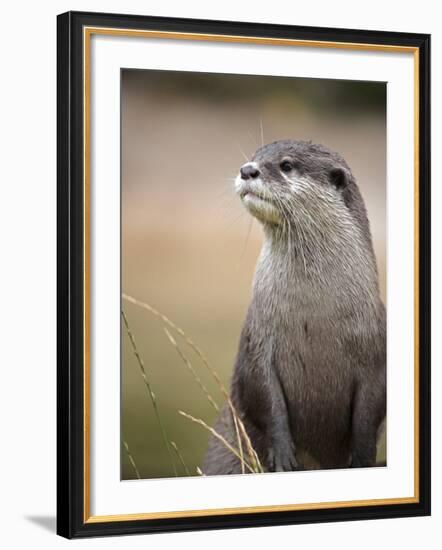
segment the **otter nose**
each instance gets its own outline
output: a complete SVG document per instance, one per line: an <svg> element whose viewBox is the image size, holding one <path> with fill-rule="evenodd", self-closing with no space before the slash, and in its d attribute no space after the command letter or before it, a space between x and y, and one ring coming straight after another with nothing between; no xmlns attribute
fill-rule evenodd
<svg viewBox="0 0 442 550"><path fill-rule="evenodd" d="M240 170L241 178L245 180L252 178L256 178L258 177L260 173L258 169L252 165L251 164L247 164L240 168Z"/></svg>

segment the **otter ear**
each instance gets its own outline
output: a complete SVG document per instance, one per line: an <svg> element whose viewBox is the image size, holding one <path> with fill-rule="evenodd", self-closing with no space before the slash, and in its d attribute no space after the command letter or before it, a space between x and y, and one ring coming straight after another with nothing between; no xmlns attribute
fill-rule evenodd
<svg viewBox="0 0 442 550"><path fill-rule="evenodd" d="M333 168L329 173L330 183L338 189L344 189L347 187L350 178L348 173L345 169L339 168Z"/></svg>

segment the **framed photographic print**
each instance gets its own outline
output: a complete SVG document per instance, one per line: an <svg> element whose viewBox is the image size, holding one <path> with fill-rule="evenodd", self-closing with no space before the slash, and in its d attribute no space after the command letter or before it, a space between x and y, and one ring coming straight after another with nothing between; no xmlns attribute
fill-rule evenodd
<svg viewBox="0 0 442 550"><path fill-rule="evenodd" d="M73 12L58 16L58 533L67 538L106 535L426 515L430 513L430 41L429 35Z"/></svg>

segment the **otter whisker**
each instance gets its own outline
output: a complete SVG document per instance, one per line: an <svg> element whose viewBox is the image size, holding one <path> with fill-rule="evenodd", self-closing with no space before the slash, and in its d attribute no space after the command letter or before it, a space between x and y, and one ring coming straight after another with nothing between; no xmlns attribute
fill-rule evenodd
<svg viewBox="0 0 442 550"><path fill-rule="evenodd" d="M236 200L236 198L232 192L232 188L233 187L229 186L220 191L219 192L215 197L215 199L223 199L227 197L230 199L231 198Z"/></svg>
<svg viewBox="0 0 442 550"><path fill-rule="evenodd" d="M250 130L249 131L248 129L247 134L253 146L253 148L257 148L255 147L259 146L259 142L257 142L256 137L253 136Z"/></svg>
<svg viewBox="0 0 442 550"><path fill-rule="evenodd" d="M261 147L265 146L264 145L264 134L262 118L260 118L260 124L261 140Z"/></svg>
<svg viewBox="0 0 442 550"><path fill-rule="evenodd" d="M289 216L293 219L292 211L289 203L287 198L279 195L279 199L282 204L282 209L284 213L284 216L287 221L287 223L289 234L288 238L289 254L289 258L291 258L293 254L291 246L291 236L292 226L289 220ZM298 245L296 249L301 256L303 262L304 270L304 274L307 275L307 266L305 254L305 243L304 241L305 237L304 232L301 226L294 225L294 230L296 231L297 237Z"/></svg>
<svg viewBox="0 0 442 550"><path fill-rule="evenodd" d="M237 143L238 148L240 152L246 161L246 162L250 162L250 160L244 152L241 147L239 143Z"/></svg>
<svg viewBox="0 0 442 550"><path fill-rule="evenodd" d="M227 229L229 229L239 221L242 219L244 219L245 213L246 212L241 212L240 214L233 219L229 221L229 222L226 226Z"/></svg>
<svg viewBox="0 0 442 550"><path fill-rule="evenodd" d="M304 244L310 240L313 241L316 247L321 247L321 241L324 237L321 231L309 230L309 223L315 229L320 229L302 202L297 200L295 205L289 203L287 198L286 205L289 211L290 216L296 229L302 233L303 240ZM302 219L302 223L296 222L300 218ZM307 239L306 231L308 230L309 238Z"/></svg>
<svg viewBox="0 0 442 550"><path fill-rule="evenodd" d="M280 210L283 217L283 224L282 231L286 231L287 235L288 250L286 251L288 252L287 256L291 262L291 240L292 234L290 222L288 217L282 197L279 196L276 192L274 196L275 200L279 206Z"/></svg>
<svg viewBox="0 0 442 550"><path fill-rule="evenodd" d="M238 266L238 268L244 257L247 246L251 232L252 227L253 223L253 217L250 217L249 221L245 240L242 249Z"/></svg>

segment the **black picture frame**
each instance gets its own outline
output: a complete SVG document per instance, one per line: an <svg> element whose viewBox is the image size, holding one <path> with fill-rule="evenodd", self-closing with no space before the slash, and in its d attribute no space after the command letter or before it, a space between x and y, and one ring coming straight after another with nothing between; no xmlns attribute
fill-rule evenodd
<svg viewBox="0 0 442 550"><path fill-rule="evenodd" d="M401 517L430 515L430 176L430 36L426 34L403 33L277 25L78 12L69 12L58 16L57 25L57 264L57 415L57 534L67 538L210 529ZM375 505L305 510L213 515L197 517L143 519L93 522L88 520L85 513L84 404L85 397L84 360L84 231L85 215L83 198L84 156L84 121L83 52L85 27L99 27L259 37L358 44L403 46L415 48L419 59L419 169L419 225L418 292L419 314L419 393L418 397L419 439L419 498L413 503Z"/></svg>

